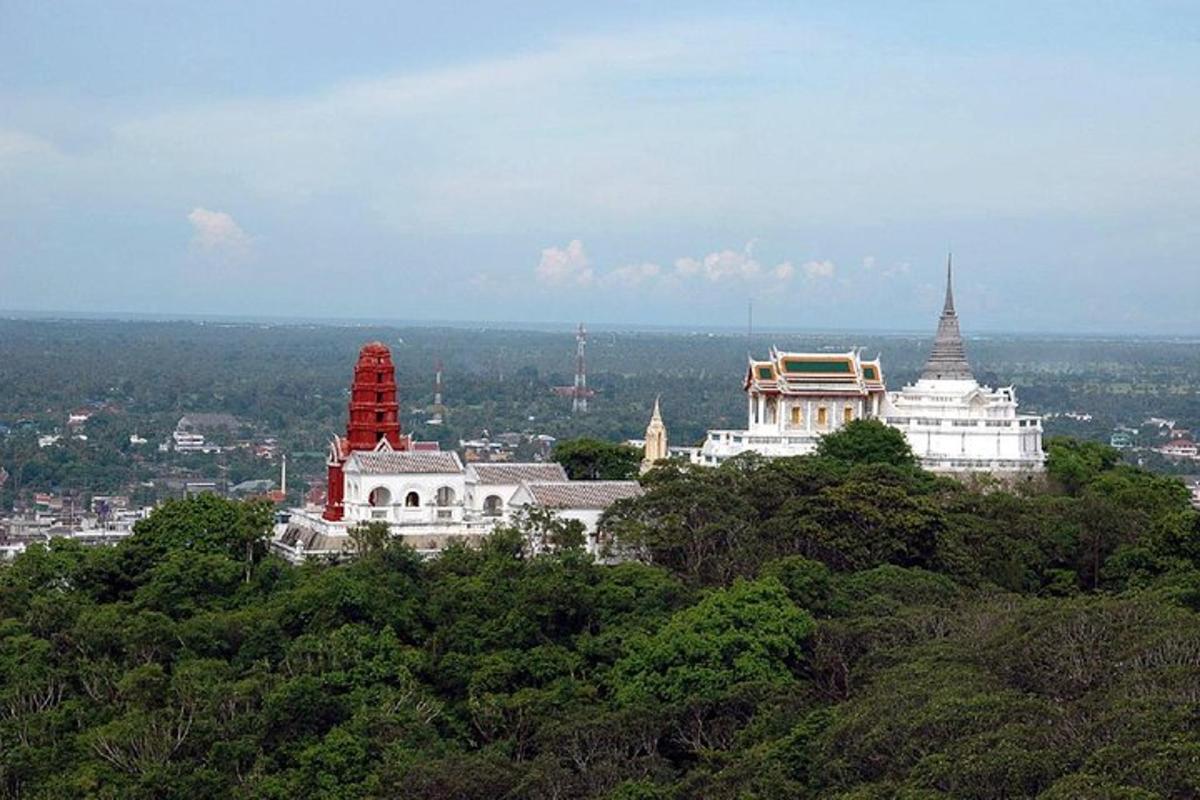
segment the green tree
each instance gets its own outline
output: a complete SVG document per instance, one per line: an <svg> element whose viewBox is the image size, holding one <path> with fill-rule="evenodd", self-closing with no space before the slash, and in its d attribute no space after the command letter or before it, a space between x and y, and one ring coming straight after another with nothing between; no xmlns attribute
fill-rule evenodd
<svg viewBox="0 0 1200 800"><path fill-rule="evenodd" d="M618 700L626 704L643 704L648 702L675 703L722 698L738 685L748 683L785 686L796 682L803 662L803 645L815 628L811 615L792 604L783 586L773 577L752 582L740 580L727 589L714 590L693 607L680 611L656 634L631 641L628 655L615 665L614 680Z"/></svg>
<svg viewBox="0 0 1200 800"><path fill-rule="evenodd" d="M553 460L561 464L571 480L629 480L637 476L642 456L639 450L628 445L584 437L560 441L555 445L552 455Z"/></svg>
<svg viewBox="0 0 1200 800"><path fill-rule="evenodd" d="M818 443L817 454L823 457L851 463L881 463L899 467L915 467L917 461L903 433L896 429L877 420L860 419L852 421L836 431L822 437Z"/></svg>
<svg viewBox="0 0 1200 800"><path fill-rule="evenodd" d="M388 546L391 539L390 527L386 522L378 521L362 522L351 527L348 533L350 539L352 552L361 557L382 553Z"/></svg>

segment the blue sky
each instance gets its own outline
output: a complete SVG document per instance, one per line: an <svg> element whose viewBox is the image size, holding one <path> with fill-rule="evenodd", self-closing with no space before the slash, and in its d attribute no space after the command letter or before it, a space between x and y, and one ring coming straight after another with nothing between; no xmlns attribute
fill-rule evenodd
<svg viewBox="0 0 1200 800"><path fill-rule="evenodd" d="M513 4L44 2L0 1L0 309L385 318L740 326L752 298L758 324L799 329L925 329L937 314L945 252L953 247L965 331L1198 333L1200 324L1200 7L1193 3L517 3Z"/></svg>

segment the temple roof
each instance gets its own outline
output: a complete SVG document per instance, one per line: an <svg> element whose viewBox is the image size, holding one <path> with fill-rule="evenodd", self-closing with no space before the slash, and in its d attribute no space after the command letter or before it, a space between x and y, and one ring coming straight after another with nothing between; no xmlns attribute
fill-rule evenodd
<svg viewBox="0 0 1200 800"><path fill-rule="evenodd" d="M772 347L767 360L750 359L744 388L774 393L790 394L812 390L834 390L862 394L873 391L882 391L884 386L882 371L879 359L871 360L862 359L859 350L852 350L845 353L808 353L780 351Z"/></svg>
<svg viewBox="0 0 1200 800"><path fill-rule="evenodd" d="M524 485L534 503L539 506L551 509L605 509L617 500L639 496L643 492L638 481L562 481L560 482L529 482Z"/></svg>
<svg viewBox="0 0 1200 800"><path fill-rule="evenodd" d="M921 379L942 380L975 380L967 358L954 303L952 284L952 264L948 256L945 300L932 348L921 374Z"/></svg>
<svg viewBox="0 0 1200 800"><path fill-rule="evenodd" d="M452 474L463 472L463 467L455 452L374 451L370 452L354 451L347 462L348 471L351 464L356 464L362 474L390 475L431 473Z"/></svg>
<svg viewBox="0 0 1200 800"><path fill-rule="evenodd" d="M471 463L468 468L474 475L478 484L485 485L506 485L532 481L566 481L568 478L561 464L553 462L519 463Z"/></svg>

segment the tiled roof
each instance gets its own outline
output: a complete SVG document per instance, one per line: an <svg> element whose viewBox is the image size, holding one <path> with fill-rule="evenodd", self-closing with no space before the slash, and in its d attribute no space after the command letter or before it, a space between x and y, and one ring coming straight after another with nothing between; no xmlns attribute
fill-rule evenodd
<svg viewBox="0 0 1200 800"><path fill-rule="evenodd" d="M480 484L491 485L519 484L525 482L567 482L567 476L562 466L557 463L473 463L470 468Z"/></svg>
<svg viewBox="0 0 1200 800"><path fill-rule="evenodd" d="M639 496L642 492L641 486L635 481L556 481L554 482L529 482L524 485L532 496L535 504L545 508L558 509L604 509L618 500Z"/></svg>
<svg viewBox="0 0 1200 800"><path fill-rule="evenodd" d="M338 553L349 550L351 545L351 537L344 535L330 535L322 533L311 528L297 525L289 525L281 538L281 542L290 547L302 546L304 550L325 553L331 552Z"/></svg>
<svg viewBox="0 0 1200 800"><path fill-rule="evenodd" d="M356 462L359 471L365 474L384 475L432 473L441 474L455 474L463 472L463 467L455 452L437 452L385 451L373 452L357 451L352 453L348 462Z"/></svg>

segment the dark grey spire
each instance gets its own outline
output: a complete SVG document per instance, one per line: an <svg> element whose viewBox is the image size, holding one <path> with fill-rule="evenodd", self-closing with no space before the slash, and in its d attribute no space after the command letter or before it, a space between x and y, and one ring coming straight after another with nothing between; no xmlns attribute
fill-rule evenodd
<svg viewBox="0 0 1200 800"><path fill-rule="evenodd" d="M952 265L951 258L948 254L945 302L940 318L932 349L921 375L923 379L958 380L973 380L974 376L967 361L965 350L954 305L952 282Z"/></svg>
<svg viewBox="0 0 1200 800"><path fill-rule="evenodd" d="M955 314L952 284L952 253L948 253L946 289L943 313Z"/></svg>

